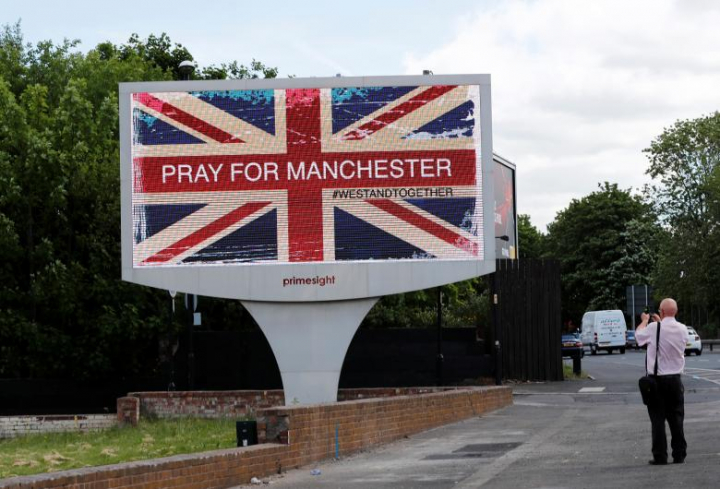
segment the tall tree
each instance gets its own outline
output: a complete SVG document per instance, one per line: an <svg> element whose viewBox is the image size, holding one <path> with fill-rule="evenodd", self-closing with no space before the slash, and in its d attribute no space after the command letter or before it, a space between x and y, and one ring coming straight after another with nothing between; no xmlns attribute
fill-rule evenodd
<svg viewBox="0 0 720 489"><path fill-rule="evenodd" d="M530 216L526 214L519 214L517 223L518 231L518 246L521 259L530 258L541 258L545 251L545 236L531 223Z"/></svg>
<svg viewBox="0 0 720 489"><path fill-rule="evenodd" d="M720 292L720 111L711 115L691 120L679 121L659 135L645 151L650 163L647 173L657 182L651 187L656 198L657 210L669 234L663 241L655 277L655 281L659 294L675 296L679 301L685 320L715 331L720 321L720 308L717 304L717 297Z"/></svg>
<svg viewBox="0 0 720 489"><path fill-rule="evenodd" d="M557 214L556 219L548 226L547 245L548 253L561 261L561 277L563 313L566 320L571 319L577 323L585 310L612 309L624 309L625 291L626 286L645 281L653 266L657 241L654 215L649 205L628 190L619 189L617 185L604 182L598 190L580 199L573 199L567 208Z"/></svg>
<svg viewBox="0 0 720 489"><path fill-rule="evenodd" d="M66 41L56 45L46 40L33 46L24 42L19 24L4 27L0 33L0 376L29 377L82 377L121 376L150 373L156 366L158 336L170 329L167 314L167 293L120 281L120 209L118 111L117 88L119 82L174 79L179 60L193 58L187 50L164 35L141 40L134 34L124 46L102 43L86 54L76 51L77 41ZM277 71L256 62L245 73L238 67L232 76L274 75Z"/></svg>

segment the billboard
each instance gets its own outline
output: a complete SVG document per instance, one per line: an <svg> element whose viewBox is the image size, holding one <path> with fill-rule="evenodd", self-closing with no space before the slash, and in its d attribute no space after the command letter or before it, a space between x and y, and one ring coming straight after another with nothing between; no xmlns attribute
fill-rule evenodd
<svg viewBox="0 0 720 489"><path fill-rule="evenodd" d="M517 220L515 174L516 170L515 165L499 155L494 154L494 176L495 211L494 215L496 243L496 259L518 259L517 236Z"/></svg>
<svg viewBox="0 0 720 489"><path fill-rule="evenodd" d="M123 215L123 279L138 283L206 295L255 300L333 300L375 296L418 289L488 273L494 247L491 224L484 219L492 203L489 76L445 76L133 83L120 84ZM375 280L389 273L392 279Z"/></svg>

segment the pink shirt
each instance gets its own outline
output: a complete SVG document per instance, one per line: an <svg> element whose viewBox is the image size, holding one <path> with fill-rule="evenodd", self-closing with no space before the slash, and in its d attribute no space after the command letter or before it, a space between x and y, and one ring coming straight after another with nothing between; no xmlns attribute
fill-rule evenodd
<svg viewBox="0 0 720 489"><path fill-rule="evenodd" d="M688 334L686 326L671 317L666 317L661 321L658 366L658 375L683 374L685 363L684 353ZM649 374L653 374L656 354L656 338L657 322L652 322L645 328L636 330L636 339L639 346L647 345L647 370Z"/></svg>

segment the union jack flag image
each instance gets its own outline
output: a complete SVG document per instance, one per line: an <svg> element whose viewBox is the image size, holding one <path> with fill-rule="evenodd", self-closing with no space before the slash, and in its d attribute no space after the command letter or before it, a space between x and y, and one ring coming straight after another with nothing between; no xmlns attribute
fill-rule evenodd
<svg viewBox="0 0 720 489"><path fill-rule="evenodd" d="M139 93L132 94L133 228L133 267L241 263L335 262L373 260L460 260L483 259L479 105L478 87L462 85L436 85Z"/></svg>

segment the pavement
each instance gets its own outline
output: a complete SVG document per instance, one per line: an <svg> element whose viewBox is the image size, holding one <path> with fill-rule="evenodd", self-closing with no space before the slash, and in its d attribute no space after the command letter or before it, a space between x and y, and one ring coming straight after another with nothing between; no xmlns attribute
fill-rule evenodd
<svg viewBox="0 0 720 489"><path fill-rule="evenodd" d="M583 359L583 370L593 376L594 380L514 384L514 405L483 416L441 427L364 452L294 470L262 480L263 484L279 488L508 488L662 488L669 487L720 488L720 382L713 372L720 373L720 352L707 352L701 357L688 358L688 370L694 373L684 376L686 395L685 433L688 444L688 455L685 465L650 466L650 422L637 390L637 379L643 374L642 353L629 351L626 355L599 355ZM704 378L697 372L710 372Z"/></svg>

